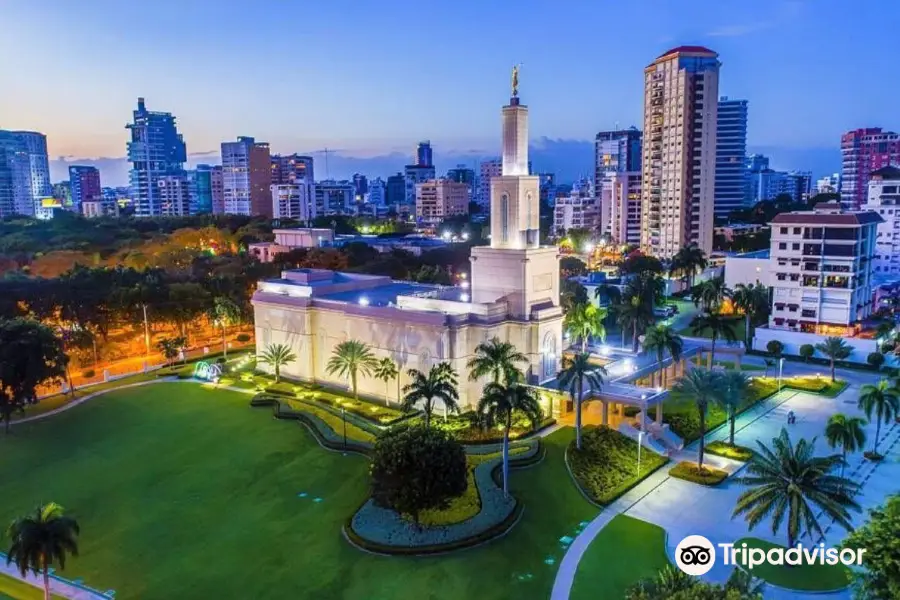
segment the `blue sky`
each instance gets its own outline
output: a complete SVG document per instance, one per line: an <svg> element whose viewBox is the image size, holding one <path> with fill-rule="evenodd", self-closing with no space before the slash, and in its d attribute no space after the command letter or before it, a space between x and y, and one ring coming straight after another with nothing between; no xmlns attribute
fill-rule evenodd
<svg viewBox="0 0 900 600"><path fill-rule="evenodd" d="M895 27L900 20L900 3L885 0L853 2L833 0L707 0L477 1L337 0L219 1L7 0L0 2L0 54L3 58L0 127L45 131L52 156L117 157L124 155L125 128L138 95L146 96L149 109L174 112L191 153L216 152L221 141L245 134L271 142L274 152L309 151L328 146L348 155L372 156L409 151L417 139L431 138L436 154L495 153L499 134L498 108L507 98L510 65L522 62L521 96L531 106L532 138L588 140L600 129L641 123L642 68L670 46L701 43L719 52L722 63L720 94L750 99L750 145L793 152L837 147L842 130L863 126L898 127Z"/></svg>

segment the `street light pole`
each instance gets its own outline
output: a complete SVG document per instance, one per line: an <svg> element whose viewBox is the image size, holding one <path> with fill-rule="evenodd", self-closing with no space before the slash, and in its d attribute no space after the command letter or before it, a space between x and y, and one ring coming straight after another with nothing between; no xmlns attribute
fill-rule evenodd
<svg viewBox="0 0 900 600"><path fill-rule="evenodd" d="M640 477L641 469L640 467L641 463L641 454L642 440L644 433L641 429L638 436L638 451L637 472L637 476Z"/></svg>
<svg viewBox="0 0 900 600"><path fill-rule="evenodd" d="M347 446L346 421L345 414L345 410L342 406L341 410L343 429L343 444L345 450Z"/></svg>
<svg viewBox="0 0 900 600"><path fill-rule="evenodd" d="M783 369L784 358L780 358L779 361L779 366L778 387L778 391L781 391L782 387L782 383Z"/></svg>

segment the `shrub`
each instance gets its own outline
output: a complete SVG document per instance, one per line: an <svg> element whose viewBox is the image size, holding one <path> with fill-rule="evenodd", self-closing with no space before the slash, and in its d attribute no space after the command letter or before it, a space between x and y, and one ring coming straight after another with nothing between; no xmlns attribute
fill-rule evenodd
<svg viewBox="0 0 900 600"><path fill-rule="evenodd" d="M241 333L236 336L236 341L240 342L241 343L246 343L250 341L251 340L251 336L250 335L245 333Z"/></svg>
<svg viewBox="0 0 900 600"><path fill-rule="evenodd" d="M814 346L810 344L802 344L799 349L799 353L800 357L804 358L805 362L808 362L810 358L814 356L815 352Z"/></svg>
<svg viewBox="0 0 900 600"><path fill-rule="evenodd" d="M884 459L884 455L876 452L870 451L865 451L863 454L866 459L875 462L879 462Z"/></svg>
<svg viewBox="0 0 900 600"><path fill-rule="evenodd" d="M776 357L780 357L784 349L783 343L777 340L772 340L767 343L766 348L769 353Z"/></svg>
<svg viewBox="0 0 900 600"><path fill-rule="evenodd" d="M733 446L724 441L717 440L706 444L705 449L706 453L744 462L748 461L753 455L753 451L749 448L737 445Z"/></svg>
<svg viewBox="0 0 900 600"><path fill-rule="evenodd" d="M707 486L714 486L719 484L727 478L727 472L707 466L699 469L696 463L688 462L681 462L669 471L670 476L702 485Z"/></svg>
<svg viewBox="0 0 900 600"><path fill-rule="evenodd" d="M893 342L886 342L881 345L881 352L886 354L894 351L896 346Z"/></svg>
<svg viewBox="0 0 900 600"><path fill-rule="evenodd" d="M377 439L373 453L373 459L371 468L373 500L377 506L410 515L417 525L421 511L447 507L452 499L462 495L466 491L468 484L466 455L463 447L446 432L421 426L390 429Z"/></svg>
<svg viewBox="0 0 900 600"><path fill-rule="evenodd" d="M641 456L641 474L637 476L637 443L615 430L605 427L589 427L584 429L582 437L582 450L577 450L574 440L568 450L568 460L575 480L588 497L600 504L608 504L646 476L667 462L667 459L651 451L642 451Z"/></svg>
<svg viewBox="0 0 900 600"><path fill-rule="evenodd" d="M227 361L225 358L220 356L220 357L215 360L215 364L220 365L225 365Z"/></svg>
<svg viewBox="0 0 900 600"><path fill-rule="evenodd" d="M83 378L89 379L94 377L96 374L94 369L88 369L81 373Z"/></svg>
<svg viewBox="0 0 900 600"><path fill-rule="evenodd" d="M785 387L805 391L816 393L822 392L828 388L830 382L824 378L810 377L799 377L784 378L783 382Z"/></svg>
<svg viewBox="0 0 900 600"><path fill-rule="evenodd" d="M876 369L878 369L883 365L885 361L885 356L881 353L877 352L873 352L867 355L867 363Z"/></svg>

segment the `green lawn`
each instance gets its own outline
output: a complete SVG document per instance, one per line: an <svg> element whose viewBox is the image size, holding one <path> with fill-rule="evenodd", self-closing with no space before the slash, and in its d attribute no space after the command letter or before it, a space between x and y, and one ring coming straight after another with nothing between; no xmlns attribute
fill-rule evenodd
<svg viewBox="0 0 900 600"><path fill-rule="evenodd" d="M43 590L17 579L15 579L4 574L0 574L0 600L43 600ZM61 597L54 594L51 596L53 600L65 600Z"/></svg>
<svg viewBox="0 0 900 600"><path fill-rule="evenodd" d="M653 577L669 563L665 550L665 531L658 526L624 515L617 515L594 539L579 563L569 600L619 599L624 597L628 589L641 579Z"/></svg>
<svg viewBox="0 0 900 600"><path fill-rule="evenodd" d="M812 591L827 591L845 588L850 582L850 572L848 568L842 565L806 565L786 566L763 564L754 567L751 571L752 575L772 584L793 590ZM743 538L735 542L735 547L739 547L744 543L753 548L760 548L766 551L781 546L756 538Z"/></svg>
<svg viewBox="0 0 900 600"><path fill-rule="evenodd" d="M274 420L269 410L250 409L248 395L180 383L162 383L128 390L115 391L46 420L17 426L9 437L0 436L0 478L5 484L0 499L0 522L6 522L48 499L62 503L81 523L80 556L69 561L63 576L81 577L92 587L117 590L117 599L190 597L258 599L294 597L357 599L419 598L547 599L563 549L558 539L576 535L579 524L598 514L572 484L562 457L575 432L569 427L546 438L547 457L533 468L512 471L511 490L525 504L523 518L507 536L479 548L430 558L379 557L357 551L339 533L344 522L367 496L368 466L365 458L326 451L296 422Z"/></svg>
<svg viewBox="0 0 900 600"><path fill-rule="evenodd" d="M741 370L747 372L765 371L764 367L759 365L742 362L741 366ZM715 359L714 365L729 370L733 370L735 367L735 362L733 361Z"/></svg>

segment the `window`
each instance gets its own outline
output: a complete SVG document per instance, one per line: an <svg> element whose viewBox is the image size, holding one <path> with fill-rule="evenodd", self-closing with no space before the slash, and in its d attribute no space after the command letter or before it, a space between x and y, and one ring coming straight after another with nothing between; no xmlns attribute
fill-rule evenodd
<svg viewBox="0 0 900 600"><path fill-rule="evenodd" d="M787 234L788 232L788 228L786 227L781 227L779 232L782 234Z"/></svg>
<svg viewBox="0 0 900 600"><path fill-rule="evenodd" d="M795 227L793 230L793 234L797 235L801 234L801 228L799 227Z"/></svg>
<svg viewBox="0 0 900 600"><path fill-rule="evenodd" d="M787 248L787 244L782 242L783 243L779 243L779 248L780 250L784 250Z"/></svg>
<svg viewBox="0 0 900 600"><path fill-rule="evenodd" d="M792 246L792 250L800 250L800 244L798 243L793 243Z"/></svg>
<svg viewBox="0 0 900 600"><path fill-rule="evenodd" d="M501 198L501 242L508 242L508 226L509 198L507 194L503 194Z"/></svg>

